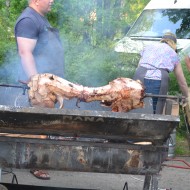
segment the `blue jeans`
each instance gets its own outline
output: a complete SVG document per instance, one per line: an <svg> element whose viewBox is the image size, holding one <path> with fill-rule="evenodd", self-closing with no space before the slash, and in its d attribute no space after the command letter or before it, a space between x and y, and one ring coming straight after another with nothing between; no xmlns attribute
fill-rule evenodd
<svg viewBox="0 0 190 190"><path fill-rule="evenodd" d="M162 80L160 80L144 79L145 93L151 93L155 95L158 95L160 91L161 81ZM153 102L153 110L154 114L156 110L156 106L157 104L158 98L152 98Z"/></svg>

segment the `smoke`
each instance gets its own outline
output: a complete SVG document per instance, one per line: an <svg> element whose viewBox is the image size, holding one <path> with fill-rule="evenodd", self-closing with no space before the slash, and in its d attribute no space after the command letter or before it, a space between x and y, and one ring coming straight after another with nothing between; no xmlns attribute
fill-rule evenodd
<svg viewBox="0 0 190 190"><path fill-rule="evenodd" d="M85 0L77 1L70 1L60 0L55 2L55 9L52 10L52 14L56 12L57 18L64 49L65 51L65 74L64 78L73 82L81 84L87 86L101 86L106 84L110 81L114 79L118 76L118 72L115 72L113 68L117 68L116 64L118 60L113 53L111 49L110 52L106 52L99 44L105 39L101 39L101 35L105 35L109 34L103 29L111 29L107 25L111 26L109 14L104 14L104 22L101 26L103 16L102 11L103 5L97 4L97 1L89 1ZM15 51L14 53L7 54L6 59L0 69L0 79L2 83L18 83L19 74L21 66L20 61L17 56ZM91 110L95 103L88 104L84 103L80 103L80 108L76 108L76 103L73 99L72 103L66 102L66 107L70 108L85 109L86 106ZM5 97L11 94L11 93L15 94L13 88L13 92L10 92L10 89L4 87L0 87L1 90L6 88L7 94L6 92ZM23 93L21 89L16 89L17 92ZM101 19L97 21L97 14ZM105 10L109 13L109 7ZM56 55L56 52L52 51L51 53ZM6 101L1 99L4 103ZM13 103L12 99L10 104ZM16 94L15 97L19 97ZM98 102L98 107L100 107ZM105 18L107 19L105 22Z"/></svg>
<svg viewBox="0 0 190 190"><path fill-rule="evenodd" d="M0 70L0 83L9 85L14 84L21 85L18 81L19 76L21 67L20 62L18 55L14 54L13 52L9 52L6 57L3 65L1 65ZM1 93L0 101L0 105L15 106L28 107L31 105L29 105L27 93L23 96L23 90L17 88L0 86L0 95ZM110 108L104 107L102 107L98 101L89 103L81 102L77 105L77 99L73 99L71 100L65 100L64 103L64 108L68 109L89 110L102 110L106 111L110 110ZM58 108L59 105L57 103L56 107Z"/></svg>
<svg viewBox="0 0 190 190"><path fill-rule="evenodd" d="M65 78L70 81L81 84L85 86L101 86L105 85L110 81L120 77L131 77L136 67L137 63L136 59L131 59L132 55L123 57L114 51L114 45L115 33L121 28L120 17L119 17L122 7L110 1L95 1L97 0L89 1L85 0L77 1L72 0L68 1L61 0L56 2L56 6L58 15L57 18L61 36L65 52ZM133 64L134 60L136 64ZM120 65L122 65L122 70L120 66Z"/></svg>
<svg viewBox="0 0 190 190"><path fill-rule="evenodd" d="M8 83L8 76L7 69L2 67L1 69L0 67L0 79L1 83Z"/></svg>
<svg viewBox="0 0 190 190"><path fill-rule="evenodd" d="M12 84L12 83L14 84L18 82L19 65L19 64L16 60L14 63L14 61L12 62L7 62L3 64L0 68L0 79L1 83Z"/></svg>
<svg viewBox="0 0 190 190"><path fill-rule="evenodd" d="M0 84L8 84L6 85L18 84L18 80L20 65L19 60L14 47L12 47L11 49L10 47L5 57L3 63L0 67ZM13 106L15 105L15 101L18 96L22 95L22 89L18 89L9 87L0 86L0 104L3 105L9 105Z"/></svg>

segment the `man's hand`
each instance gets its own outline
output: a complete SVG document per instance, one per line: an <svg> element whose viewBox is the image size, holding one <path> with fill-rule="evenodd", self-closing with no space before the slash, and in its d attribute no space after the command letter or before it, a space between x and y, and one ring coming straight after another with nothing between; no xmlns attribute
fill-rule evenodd
<svg viewBox="0 0 190 190"><path fill-rule="evenodd" d="M17 81L23 84L27 84L26 85L31 81L29 80L25 81L21 80L19 80Z"/></svg>
<svg viewBox="0 0 190 190"><path fill-rule="evenodd" d="M189 101L188 102L188 98L185 98L184 100L183 98L181 104L183 108L187 106Z"/></svg>
<svg viewBox="0 0 190 190"><path fill-rule="evenodd" d="M28 85L28 84L31 80L34 75L33 75L27 80L18 80L19 83L20 81L20 83Z"/></svg>
<svg viewBox="0 0 190 190"><path fill-rule="evenodd" d="M185 58L185 60L186 66L189 72L190 72L190 57L187 55Z"/></svg>

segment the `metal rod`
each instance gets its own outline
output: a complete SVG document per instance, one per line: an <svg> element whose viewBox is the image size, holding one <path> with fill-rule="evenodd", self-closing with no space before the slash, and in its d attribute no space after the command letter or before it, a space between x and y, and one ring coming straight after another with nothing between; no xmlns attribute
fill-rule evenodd
<svg viewBox="0 0 190 190"><path fill-rule="evenodd" d="M147 93L143 96L146 97L150 97L155 98L153 97L158 98L162 98L175 99L181 99L179 100L184 99L187 97L183 96L179 96L169 95L159 95L148 93Z"/></svg>
<svg viewBox="0 0 190 190"><path fill-rule="evenodd" d="M2 176L2 168L0 168L0 183L2 180L1 181Z"/></svg>
<svg viewBox="0 0 190 190"><path fill-rule="evenodd" d="M0 87L7 87L18 88L22 88L23 90L23 95L25 95L25 91L28 89L31 89L26 85L22 85L8 84L0 84Z"/></svg>
<svg viewBox="0 0 190 190"><path fill-rule="evenodd" d="M0 86L5 87L9 87L20 88L24 89L22 88L28 89L30 88L26 85L21 85L7 84L0 84Z"/></svg>

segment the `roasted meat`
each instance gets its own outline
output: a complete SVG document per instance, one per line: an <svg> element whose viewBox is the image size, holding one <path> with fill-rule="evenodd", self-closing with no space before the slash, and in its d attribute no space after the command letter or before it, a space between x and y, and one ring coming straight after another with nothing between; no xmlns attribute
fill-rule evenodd
<svg viewBox="0 0 190 190"><path fill-rule="evenodd" d="M69 99L76 98L80 101L88 102L97 101L101 101L102 106L107 106L111 107L111 110L115 112L126 112L130 110L135 108L139 108L143 107L143 103L144 89L142 84L138 81L133 80L128 78L118 78L112 81L107 85L100 87L85 87L81 85L72 83L64 79L52 74L47 73L45 74L38 74L32 77L32 78L28 85L30 88L28 92L30 102L32 106L39 106L43 107L54 108L56 102L58 101L60 105L60 109L64 107L64 99Z"/></svg>

